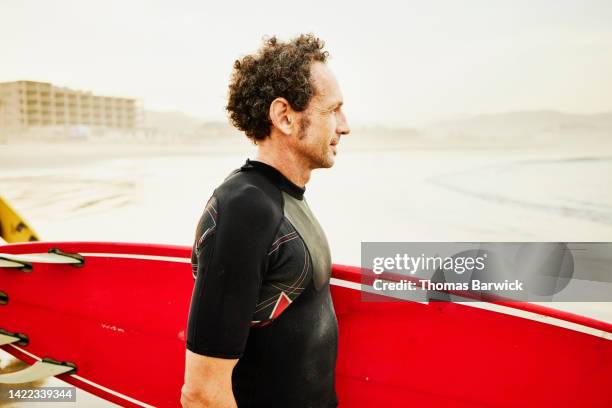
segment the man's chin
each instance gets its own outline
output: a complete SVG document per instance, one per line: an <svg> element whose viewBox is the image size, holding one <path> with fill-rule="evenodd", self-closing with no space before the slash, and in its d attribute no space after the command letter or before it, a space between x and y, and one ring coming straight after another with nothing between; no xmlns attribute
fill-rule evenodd
<svg viewBox="0 0 612 408"><path fill-rule="evenodd" d="M321 167L322 168L332 168L335 163L335 155L332 155L326 159Z"/></svg>
<svg viewBox="0 0 612 408"><path fill-rule="evenodd" d="M319 159L311 169L332 168L335 162L335 158L331 157L333 158L327 158L320 160Z"/></svg>
<svg viewBox="0 0 612 408"><path fill-rule="evenodd" d="M311 169L326 168L332 168L335 163L336 158L334 152L329 151L319 155L315 156L311 156Z"/></svg>

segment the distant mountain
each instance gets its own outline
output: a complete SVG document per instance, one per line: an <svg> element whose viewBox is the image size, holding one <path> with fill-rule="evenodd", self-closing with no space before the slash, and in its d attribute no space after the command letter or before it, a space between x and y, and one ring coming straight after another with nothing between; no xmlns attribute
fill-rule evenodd
<svg viewBox="0 0 612 408"><path fill-rule="evenodd" d="M216 121L206 121L203 119L191 116L179 111L163 112L145 110L143 114L143 128L149 138L169 139L173 139L196 142L202 142L220 138L227 139L230 137L235 138L237 131L226 122Z"/></svg>
<svg viewBox="0 0 612 408"><path fill-rule="evenodd" d="M562 113L557 111L544 111L522 111L503 113L477 115L463 119L439 122L426 127L423 131L430 136L443 137L492 138L521 137L551 138L569 136L599 136L608 135L612 138L612 112L587 115Z"/></svg>
<svg viewBox="0 0 612 408"><path fill-rule="evenodd" d="M418 129L404 128L390 128L378 126L363 126L354 128L352 133L361 137L344 139L347 145L390 145L441 143L471 141L480 144L488 142L496 143L541 141L545 143L553 143L559 140L574 139L583 137L612 138L612 112L588 115L574 114L543 110L541 111L523 111L477 115L438 122ZM147 138L151 140L173 140L194 143L205 143L244 144L245 136L232 127L229 123L220 121L207 121L177 111L167 112L145 111L143 125Z"/></svg>
<svg viewBox="0 0 612 408"><path fill-rule="evenodd" d="M196 131L202 124L203 120L188 115L178 111L165 112L151 111L145 110L143 113L143 124L145 129L156 130L162 132L174 132L190 134Z"/></svg>

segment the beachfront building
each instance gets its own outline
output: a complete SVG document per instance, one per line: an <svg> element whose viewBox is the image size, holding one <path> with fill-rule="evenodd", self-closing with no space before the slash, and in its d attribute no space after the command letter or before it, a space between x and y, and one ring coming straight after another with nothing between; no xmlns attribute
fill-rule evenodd
<svg viewBox="0 0 612 408"><path fill-rule="evenodd" d="M140 115L139 102L135 99L104 96L95 95L91 92L58 87L50 83L29 81L0 82L0 131L5 134L10 133L22 134L31 130L42 131L52 129L56 135L83 134L89 134L93 130L105 130L132 131L138 127Z"/></svg>

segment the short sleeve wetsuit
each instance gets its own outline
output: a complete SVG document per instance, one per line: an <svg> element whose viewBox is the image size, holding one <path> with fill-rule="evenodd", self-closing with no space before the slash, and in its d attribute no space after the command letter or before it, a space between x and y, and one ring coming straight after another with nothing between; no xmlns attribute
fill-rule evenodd
<svg viewBox="0 0 612 408"><path fill-rule="evenodd" d="M187 348L197 354L223 358L240 358L232 374L233 392L239 407L333 407L337 405L335 389L335 368L337 348L337 323L329 288L331 260L327 239L321 227L311 212L304 197L304 190L294 184L273 167L261 162L247 160L246 164L231 174L214 192L206 206L197 228L192 254L192 268L195 280L188 323Z"/></svg>

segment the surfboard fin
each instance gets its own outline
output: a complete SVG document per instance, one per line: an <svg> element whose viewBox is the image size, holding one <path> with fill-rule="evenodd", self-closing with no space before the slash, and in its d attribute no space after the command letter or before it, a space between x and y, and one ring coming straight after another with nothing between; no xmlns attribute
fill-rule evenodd
<svg viewBox="0 0 612 408"><path fill-rule="evenodd" d="M16 342L20 341L19 337L15 337L3 334L0 333L0 346L8 344L16 343Z"/></svg>
<svg viewBox="0 0 612 408"><path fill-rule="evenodd" d="M50 249L48 253L42 253L22 254L18 255L12 254L0 253L0 267L18 268L25 271L32 271L32 263L63 264L68 264L79 267L85 262L83 257L79 254L67 253L61 251L57 249Z"/></svg>
<svg viewBox="0 0 612 408"><path fill-rule="evenodd" d="M21 346L25 346L29 343L29 339L25 334L21 333L16 333L10 332L0 328L0 346L2 345L16 343Z"/></svg>
<svg viewBox="0 0 612 408"><path fill-rule="evenodd" d="M11 268L15 268L28 272L32 270L31 264L26 262L18 262L4 257L4 254L0 254L0 267Z"/></svg>
<svg viewBox="0 0 612 408"><path fill-rule="evenodd" d="M10 373L0 374L0 383L5 384L18 384L39 381L49 377L56 376L62 374L76 372L76 367L74 364L66 362L59 362L50 358L46 358L41 361L38 361L34 364L22 370Z"/></svg>
<svg viewBox="0 0 612 408"><path fill-rule="evenodd" d="M74 266L75 266L79 267L83 265L85 261L84 257L81 255L77 253L70 253L64 252L57 248L52 248L48 250L48 253L53 254L67 258L70 258L75 260L79 262L69 262Z"/></svg>

